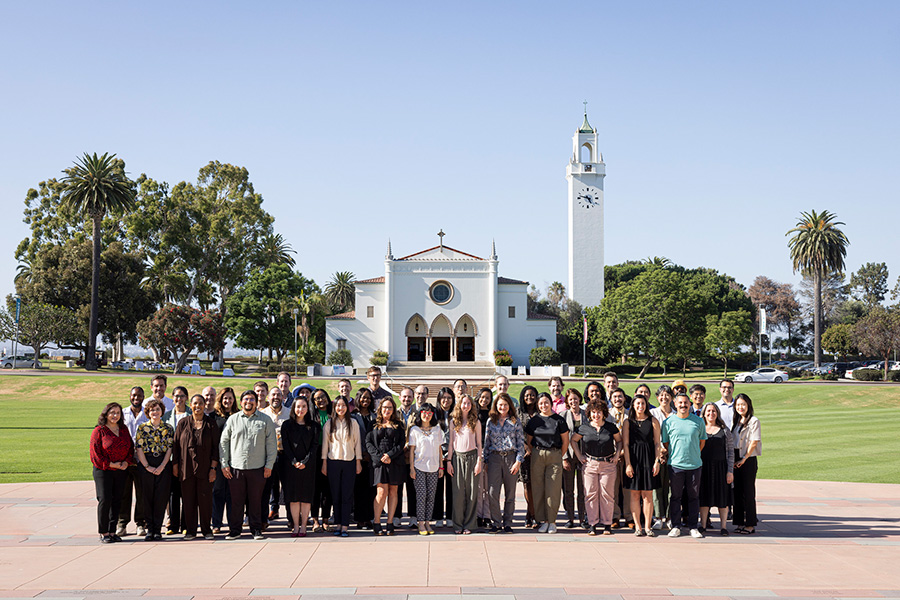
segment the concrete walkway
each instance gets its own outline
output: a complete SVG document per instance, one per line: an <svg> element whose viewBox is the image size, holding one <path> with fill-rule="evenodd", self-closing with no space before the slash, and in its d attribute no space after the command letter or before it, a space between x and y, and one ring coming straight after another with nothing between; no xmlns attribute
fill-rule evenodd
<svg viewBox="0 0 900 600"><path fill-rule="evenodd" d="M96 505L91 482L0 484L0 597L41 598L196 598L411 599L515 599L541 600L603 598L650 600L664 597L673 600L728 598L900 598L900 485L786 481L760 481L758 486L760 523L757 535L721 537L715 533L705 539L635 538L629 529L611 536L592 537L562 529L555 535L541 535L519 528L515 534L455 536L446 529L426 539L408 532L389 538L360 532L345 540L321 534L302 539L289 538L281 521L276 522L265 541L183 541L179 535L158 543L141 542L132 534L122 544L100 545L96 535Z"/></svg>

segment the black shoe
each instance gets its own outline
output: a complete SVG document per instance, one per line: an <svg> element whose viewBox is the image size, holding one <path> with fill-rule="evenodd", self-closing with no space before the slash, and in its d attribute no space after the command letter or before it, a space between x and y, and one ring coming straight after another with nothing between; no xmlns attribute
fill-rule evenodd
<svg viewBox="0 0 900 600"><path fill-rule="evenodd" d="M706 532L706 527L699 527L698 530L701 533L705 534Z"/></svg>
<svg viewBox="0 0 900 600"><path fill-rule="evenodd" d="M113 534L109 537L111 537L112 542L121 542L123 541L121 537L117 534Z"/></svg>
<svg viewBox="0 0 900 600"><path fill-rule="evenodd" d="M393 536L395 531L393 523L389 523L386 527L386 535L389 536Z"/></svg>
<svg viewBox="0 0 900 600"><path fill-rule="evenodd" d="M595 525L590 525L588 535L592 536L596 536L598 532L597 530L597 526Z"/></svg>
<svg viewBox="0 0 900 600"><path fill-rule="evenodd" d="M373 525L373 533L377 536L385 535L384 534L380 523L377 523Z"/></svg>
<svg viewBox="0 0 900 600"><path fill-rule="evenodd" d="M587 530L589 529L589 526L587 522L586 521L582 521L580 524L581 528Z"/></svg>
<svg viewBox="0 0 900 600"><path fill-rule="evenodd" d="M503 533L513 533L513 530L511 526L505 526L503 529Z"/></svg>
<svg viewBox="0 0 900 600"><path fill-rule="evenodd" d="M571 529L575 528L575 526L574 521L570 519L570 520L567 521L565 526L567 529Z"/></svg>
<svg viewBox="0 0 900 600"><path fill-rule="evenodd" d="M158 533L154 533L153 537L154 541L160 541L164 538L163 537L161 533L157 532Z"/></svg>
<svg viewBox="0 0 900 600"><path fill-rule="evenodd" d="M152 533L148 533L144 538L144 541L152 541L155 539L153 534Z"/></svg>
<svg viewBox="0 0 900 600"><path fill-rule="evenodd" d="M501 529L495 525L492 524L489 529L489 533L494 534L498 534L501 530Z"/></svg>
<svg viewBox="0 0 900 600"><path fill-rule="evenodd" d="M112 538L109 534L104 534L106 535L100 535L99 541L102 543L106 544L113 543L113 539Z"/></svg>

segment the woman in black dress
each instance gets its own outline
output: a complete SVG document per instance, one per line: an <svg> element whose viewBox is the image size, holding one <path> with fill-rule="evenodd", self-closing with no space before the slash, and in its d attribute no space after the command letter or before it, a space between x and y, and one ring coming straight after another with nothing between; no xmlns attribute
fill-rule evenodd
<svg viewBox="0 0 900 600"><path fill-rule="evenodd" d="M389 536L394 534L393 518L398 504L398 486L406 477L406 466L404 458L405 432L392 398L383 398L377 410L377 419L373 429L366 436L366 449L371 458L372 479L377 487L373 505L373 513L375 517L373 528L374 535L383 535L380 516L387 503L387 521L386 532Z"/></svg>
<svg viewBox="0 0 900 600"><path fill-rule="evenodd" d="M318 448L319 428L318 422L313 418L307 401L299 397L292 404L290 418L282 423L281 430L284 469L283 476L283 487L284 499L289 508L293 525L292 537L305 537L310 509L315 493L316 477L316 460Z"/></svg>
<svg viewBox="0 0 900 600"><path fill-rule="evenodd" d="M622 487L632 495L630 503L635 526L635 535L655 537L655 533L651 528L653 512L653 491L661 486L659 475L661 466L660 455L660 425L657 419L649 413L647 398L642 395L635 395L628 417L622 431L625 460L625 479ZM640 515L643 500L643 529Z"/></svg>
<svg viewBox="0 0 900 600"><path fill-rule="evenodd" d="M702 410L702 416L706 427L707 439L701 451L702 467L699 492L700 512L700 524L705 525L708 521L710 507L718 508L720 519L720 535L728 536L726 527L730 487L733 481L734 446L732 436L721 417L718 406L714 403L707 403ZM701 533L705 531L705 527L700 527Z"/></svg>
<svg viewBox="0 0 900 600"><path fill-rule="evenodd" d="M523 485L523 491L526 502L526 515L525 524L526 528L537 528L540 524L534 519L534 502L532 492L530 460L526 460L520 465L519 476L519 480ZM538 391L534 386L526 385L520 392L519 400L518 415L521 422L526 423L534 416L538 414L537 405Z"/></svg>

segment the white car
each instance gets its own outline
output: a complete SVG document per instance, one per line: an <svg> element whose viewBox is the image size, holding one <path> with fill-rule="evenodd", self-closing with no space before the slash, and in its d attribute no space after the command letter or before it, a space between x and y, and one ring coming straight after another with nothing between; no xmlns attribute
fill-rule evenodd
<svg viewBox="0 0 900 600"><path fill-rule="evenodd" d="M33 358L30 359L20 355L15 358L15 368L41 368L41 363ZM5 369L13 369L13 356L7 356L0 361L0 366Z"/></svg>
<svg viewBox="0 0 900 600"><path fill-rule="evenodd" d="M734 377L734 381L746 383L759 382L769 382L780 383L789 379L789 375L785 372L771 367L763 367L750 372L737 373Z"/></svg>

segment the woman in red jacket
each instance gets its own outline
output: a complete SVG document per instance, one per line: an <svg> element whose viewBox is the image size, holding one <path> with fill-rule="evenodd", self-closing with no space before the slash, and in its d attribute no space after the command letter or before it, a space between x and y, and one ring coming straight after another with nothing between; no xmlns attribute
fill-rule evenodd
<svg viewBox="0 0 900 600"><path fill-rule="evenodd" d="M127 467L134 464L134 445L128 430L123 423L123 409L119 403L113 402L107 405L99 415L98 422L91 435L90 446L90 456L93 467L93 476L98 504L98 528L101 543L121 542L121 538L115 533L125 484Z"/></svg>

